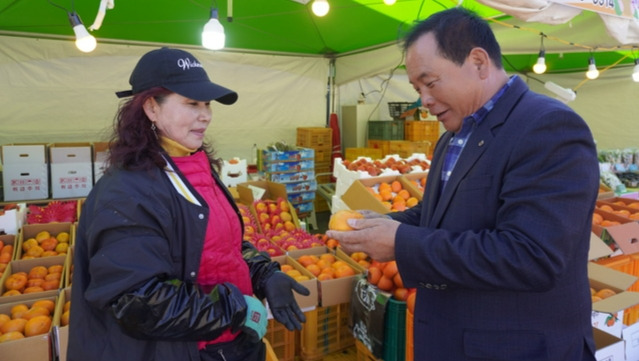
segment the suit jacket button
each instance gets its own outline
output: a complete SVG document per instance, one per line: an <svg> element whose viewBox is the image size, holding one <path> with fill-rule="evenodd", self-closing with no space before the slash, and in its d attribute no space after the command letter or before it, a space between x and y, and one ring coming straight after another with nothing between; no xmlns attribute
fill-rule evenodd
<svg viewBox="0 0 639 361"><path fill-rule="evenodd" d="M190 274L190 275L193 279L196 275L196 272L192 271Z"/></svg>

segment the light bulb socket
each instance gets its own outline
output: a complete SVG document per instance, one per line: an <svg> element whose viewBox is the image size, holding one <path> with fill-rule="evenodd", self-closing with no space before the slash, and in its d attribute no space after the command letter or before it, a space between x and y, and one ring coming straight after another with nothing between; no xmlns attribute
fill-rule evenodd
<svg viewBox="0 0 639 361"><path fill-rule="evenodd" d="M212 7L210 13L210 18L213 19L219 19L218 9L214 7Z"/></svg>
<svg viewBox="0 0 639 361"><path fill-rule="evenodd" d="M544 58L545 60L545 49L544 51L543 49L539 51L538 59L539 58Z"/></svg>
<svg viewBox="0 0 639 361"><path fill-rule="evenodd" d="M590 56L588 62L589 66L591 65L595 65L595 60L593 56Z"/></svg>
<svg viewBox="0 0 639 361"><path fill-rule="evenodd" d="M68 14L68 18L72 27L73 27L80 25L84 26L83 25L82 21L77 13L73 12L69 12Z"/></svg>

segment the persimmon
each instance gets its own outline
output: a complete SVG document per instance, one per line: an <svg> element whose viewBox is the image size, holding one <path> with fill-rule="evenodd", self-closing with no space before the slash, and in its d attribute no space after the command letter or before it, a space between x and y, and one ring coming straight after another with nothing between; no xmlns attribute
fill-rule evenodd
<svg viewBox="0 0 639 361"><path fill-rule="evenodd" d="M602 299L604 299L615 295L616 293L616 292L612 290L607 288L602 288L604 289L601 289L595 293L595 296L599 297Z"/></svg>
<svg viewBox="0 0 639 361"><path fill-rule="evenodd" d="M4 283L5 289L10 290L16 290L21 291L26 285L28 278L26 274L24 273L16 273L12 274L6 279Z"/></svg>
<svg viewBox="0 0 639 361"><path fill-rule="evenodd" d="M63 312L69 311L70 309L71 303L70 301L66 301L64 305L63 306Z"/></svg>
<svg viewBox="0 0 639 361"><path fill-rule="evenodd" d="M411 196L407 189L401 189L397 194L397 195L405 200L409 199Z"/></svg>
<svg viewBox="0 0 639 361"><path fill-rule="evenodd" d="M368 282L374 285L378 285L377 284L382 275L382 271L378 268L371 265L368 269L367 278Z"/></svg>
<svg viewBox="0 0 639 361"><path fill-rule="evenodd" d="M592 224L595 225L600 224L603 220L603 216L597 213L593 213L592 220Z"/></svg>
<svg viewBox="0 0 639 361"><path fill-rule="evenodd" d="M392 191L389 189L383 189L385 190L380 190L379 194L383 202L384 201L390 201L393 197Z"/></svg>
<svg viewBox="0 0 639 361"><path fill-rule="evenodd" d="M29 320L35 317L40 316L50 316L50 311L46 308L38 306L33 307L33 305L29 310L22 314L22 318Z"/></svg>
<svg viewBox="0 0 639 361"><path fill-rule="evenodd" d="M11 319L9 315L5 314L0 314L0 328L1 328L3 324Z"/></svg>
<svg viewBox="0 0 639 361"><path fill-rule="evenodd" d="M335 269L334 274L335 278L341 278L351 276L355 274L355 272L353 268L348 265L344 265Z"/></svg>
<svg viewBox="0 0 639 361"><path fill-rule="evenodd" d="M339 247L339 242L336 240L332 238L329 238L325 243L327 247L331 249L335 249L338 245Z"/></svg>
<svg viewBox="0 0 639 361"><path fill-rule="evenodd" d="M6 342L9 341L21 339L25 338L25 337L22 332L16 331L11 331L6 333L5 333L0 336L0 343Z"/></svg>
<svg viewBox="0 0 639 361"><path fill-rule="evenodd" d="M611 212L612 212L612 207L606 204L604 204L598 207L596 207L602 210L602 211Z"/></svg>
<svg viewBox="0 0 639 361"><path fill-rule="evenodd" d="M310 255L301 255L297 260L301 265L305 267L311 264L315 264L316 262L316 260Z"/></svg>
<svg viewBox="0 0 639 361"><path fill-rule="evenodd" d="M11 296L20 295L21 293L20 291L16 290L8 290L2 294L3 298L5 296Z"/></svg>
<svg viewBox="0 0 639 361"><path fill-rule="evenodd" d="M60 280L45 280L41 287L46 291L49 290L53 290L59 288L60 284Z"/></svg>
<svg viewBox="0 0 639 361"><path fill-rule="evenodd" d="M382 290L390 292L393 288L393 283L392 279L387 278L386 276L382 275L379 280L377 284L377 287Z"/></svg>
<svg viewBox="0 0 639 361"><path fill-rule="evenodd" d="M400 192L403 188L402 183L397 180L395 180L391 182L391 190L396 193Z"/></svg>
<svg viewBox="0 0 639 361"><path fill-rule="evenodd" d="M22 318L15 318L17 319L12 319L4 323L0 328L0 332L3 334L13 331L24 332L25 326L27 322L27 320Z"/></svg>
<svg viewBox="0 0 639 361"><path fill-rule="evenodd" d="M54 310L55 306L55 305L54 301L46 299L42 299L44 300L38 300L34 302L31 306L31 308L40 307L42 307L49 310L50 314L52 314Z"/></svg>
<svg viewBox="0 0 639 361"><path fill-rule="evenodd" d="M310 264L304 268L308 269L307 270L315 276L317 276L320 274L321 270L321 268L316 264Z"/></svg>
<svg viewBox="0 0 639 361"><path fill-rule="evenodd" d="M11 256L13 256L9 253L0 253L0 263L5 264L9 263L11 260Z"/></svg>
<svg viewBox="0 0 639 361"><path fill-rule="evenodd" d="M323 281L330 280L334 279L334 278L331 274L325 273L319 273L321 274L317 276L317 278L319 281Z"/></svg>
<svg viewBox="0 0 639 361"><path fill-rule="evenodd" d="M2 250L0 250L0 254L4 254L7 253L11 255L13 253L13 249L14 249L13 245L9 244L2 246Z"/></svg>
<svg viewBox="0 0 639 361"><path fill-rule="evenodd" d="M29 310L29 307L25 304L20 303L22 304L13 305L10 310L11 316L12 319L21 318L24 313Z"/></svg>
<svg viewBox="0 0 639 361"><path fill-rule="evenodd" d="M393 278L393 282L396 287L400 288L404 288L404 286L402 278L399 272L397 272Z"/></svg>
<svg viewBox="0 0 639 361"><path fill-rule="evenodd" d="M328 228L332 230L343 231L349 231L354 229L347 223L348 219L361 219L365 217L359 212L354 210L340 210L333 214L332 214L329 220Z"/></svg>
<svg viewBox="0 0 639 361"><path fill-rule="evenodd" d="M24 327L24 333L26 337L28 337L47 333L51 327L52 320L50 316L46 316L42 315L43 316L38 316L34 317L27 321Z"/></svg>
<svg viewBox="0 0 639 361"><path fill-rule="evenodd" d="M60 322L61 326L66 326L69 324L69 320L70 312L67 310L62 313L60 317Z"/></svg>
<svg viewBox="0 0 639 361"><path fill-rule="evenodd" d="M55 250L56 246L58 245L58 241L54 238L50 238L43 240L40 244L40 248L41 246L44 250L45 251L51 251Z"/></svg>
<svg viewBox="0 0 639 361"><path fill-rule="evenodd" d="M389 261L384 267L383 272L384 276L392 280L393 278L398 272L396 261Z"/></svg>
<svg viewBox="0 0 639 361"><path fill-rule="evenodd" d="M40 292L44 291L44 288L41 286L32 286L30 287L26 287L22 292L22 294L27 294Z"/></svg>
<svg viewBox="0 0 639 361"><path fill-rule="evenodd" d="M600 224L603 227L608 227L618 225L621 223L617 221L612 221L604 219Z"/></svg>
<svg viewBox="0 0 639 361"><path fill-rule="evenodd" d="M30 269L30 270L28 274L28 279L43 279L47 276L48 272L48 271L47 267L43 266L35 266Z"/></svg>
<svg viewBox="0 0 639 361"><path fill-rule="evenodd" d="M47 268L49 274L50 273L61 273L63 269L63 265L59 264L55 264L57 265L52 265Z"/></svg>
<svg viewBox="0 0 639 361"><path fill-rule="evenodd" d="M61 278L61 274L60 272L56 272L54 273L50 273L46 275L44 279L45 281L56 280L60 280Z"/></svg>
<svg viewBox="0 0 639 361"><path fill-rule="evenodd" d="M294 269L294 267L292 265L288 264L282 264L280 268L281 271L286 273L286 272Z"/></svg>
<svg viewBox="0 0 639 361"><path fill-rule="evenodd" d="M329 253L326 253L319 256L320 261L321 260L323 260L328 263L331 264L336 261L336 260L335 256Z"/></svg>
<svg viewBox="0 0 639 361"><path fill-rule="evenodd" d="M44 249L38 245L36 245L31 247L25 252L24 256L39 257L41 257L43 252L44 252Z"/></svg>
<svg viewBox="0 0 639 361"><path fill-rule="evenodd" d="M418 204L419 200L415 197L409 197L406 201L406 207L410 208Z"/></svg>
<svg viewBox="0 0 639 361"><path fill-rule="evenodd" d="M407 289L402 287L397 287L393 292L393 297L397 300L405 302L407 300L409 293Z"/></svg>

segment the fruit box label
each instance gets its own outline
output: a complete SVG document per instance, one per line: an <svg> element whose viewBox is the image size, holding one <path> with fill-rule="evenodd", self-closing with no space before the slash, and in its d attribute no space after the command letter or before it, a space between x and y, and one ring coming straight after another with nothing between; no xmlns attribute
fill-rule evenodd
<svg viewBox="0 0 639 361"><path fill-rule="evenodd" d="M596 328L606 332L616 337L621 337L621 334L623 326L623 319L624 311L623 310L613 313L607 313L595 311L592 311L591 320L592 326Z"/></svg>

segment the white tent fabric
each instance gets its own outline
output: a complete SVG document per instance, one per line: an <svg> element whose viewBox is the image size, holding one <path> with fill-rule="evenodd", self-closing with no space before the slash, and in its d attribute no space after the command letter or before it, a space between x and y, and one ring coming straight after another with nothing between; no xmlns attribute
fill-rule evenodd
<svg viewBox="0 0 639 361"><path fill-rule="evenodd" d="M478 2L528 22L536 22L555 25L559 24L563 24L571 20L576 16L582 13L582 9L565 5L549 0L478 0ZM605 28L612 37L621 44L635 44L639 43L639 24L636 20L605 14L598 14L605 25ZM617 6L624 4L620 0Z"/></svg>
<svg viewBox="0 0 639 361"><path fill-rule="evenodd" d="M114 95L114 91L130 89L129 76L138 59L153 47L102 44L91 54L82 54L68 41L33 39L0 36L0 144L21 143L86 142L107 140L120 99ZM260 148L280 139L294 145L296 138L295 127L322 126L326 124L326 104L328 61L323 58L278 56L204 51L200 49L188 49L202 62L211 79L238 92L239 100L232 107L213 102L213 119L207 133L221 157L227 159L235 156L250 159L252 145L256 142Z"/></svg>
<svg viewBox="0 0 639 361"><path fill-rule="evenodd" d="M119 101L113 91L128 89L128 77L139 57L151 48L143 46L103 44L92 54L81 54L66 41L0 37L0 144L34 142L49 143L58 142L101 141L107 138ZM260 148L280 139L294 145L297 127L321 127L327 124L327 79L329 72L329 60L321 57L299 57L204 51L200 49L189 49L203 62L212 79L237 91L240 95L239 101L233 106L213 105L213 121L207 132L220 156L226 159L233 157L250 158L251 147L255 142ZM586 118L601 149L638 147L639 129L636 125L636 101L639 97L639 86L630 79L631 67L620 67L603 72L599 79L580 84L585 76L581 73L536 75L540 82L528 80L532 88L545 93L542 82L550 80L564 87L577 88L577 99L568 105ZM401 70L395 70L402 60L401 50L394 44L383 49L340 57L336 61L336 96L335 111L340 115L342 105L355 105L361 93L366 94L366 102L378 104L376 118L389 119L387 102L414 101L417 96Z"/></svg>

